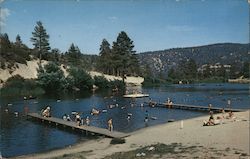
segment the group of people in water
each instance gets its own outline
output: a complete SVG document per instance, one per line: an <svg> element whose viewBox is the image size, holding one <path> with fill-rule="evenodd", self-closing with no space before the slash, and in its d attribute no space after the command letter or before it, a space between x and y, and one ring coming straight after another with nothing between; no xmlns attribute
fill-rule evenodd
<svg viewBox="0 0 250 159"><path fill-rule="evenodd" d="M214 117L214 114L212 110L212 106L210 103L208 106L210 115L208 121L203 121L203 126L210 126L220 124L222 119L229 119L233 118L233 112L231 111L229 111L227 116L225 116L225 112L224 108L221 110L222 116L217 116L216 120ZM90 119L88 115L85 119L85 117L81 117L80 113L76 112L74 112L74 116L71 117L70 115L64 114L62 118L66 121L74 121L76 122L77 126L85 125L89 126L90 124ZM46 108L47 109L42 110L41 114L42 114L43 117L51 117L51 109L48 105ZM113 122L111 117L107 122L107 127L109 131L113 131ZM92 109L90 113L92 115L99 115L100 111L100 110L93 108ZM166 102L166 106L169 108L171 108L173 104L169 97ZM149 118L149 114L148 110L145 110L145 113L144 122L148 122ZM131 113L128 113L127 118L128 122L131 119L132 115ZM153 108L154 104L150 99L149 105L151 102L151 105ZM117 105L118 107L118 104ZM73 117L73 120L72 119Z"/></svg>
<svg viewBox="0 0 250 159"><path fill-rule="evenodd" d="M89 126L90 124L90 119L88 115L85 119L84 121L84 117L82 117L81 118L80 113L76 112L77 113L73 113L76 115L71 118L71 116L70 115L64 114L62 118L65 121L75 121L77 126L85 125ZM45 110L44 108L41 112L41 115L44 117L51 117L51 109L48 105ZM113 131L113 122L111 117L107 122L107 126L109 131ZM93 108L91 112L91 115L95 115L99 114L99 110Z"/></svg>

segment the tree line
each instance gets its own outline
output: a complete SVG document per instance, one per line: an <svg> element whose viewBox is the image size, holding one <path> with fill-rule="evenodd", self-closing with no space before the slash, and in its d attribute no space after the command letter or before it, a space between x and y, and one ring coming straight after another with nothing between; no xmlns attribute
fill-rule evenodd
<svg viewBox="0 0 250 159"><path fill-rule="evenodd" d="M62 91L68 91L91 90L93 85L95 85L101 88L124 87L124 83L117 81L108 81L103 77L94 77L94 80L85 70L94 70L96 69L104 73L115 75L119 75L125 78L125 75L129 73L132 74L138 70L138 62L135 54L133 42L124 31L119 34L115 43L114 41L112 48L110 48L108 42L104 39L100 47L100 51L99 56L91 55L84 55L76 45L72 43L67 51L63 54L58 48L51 49L49 41L49 37L41 21L38 21L35 26L30 39L34 47L32 49L23 44L20 35L17 35L15 43L10 41L7 33L0 34L1 52L1 69L19 67L14 65L16 62L26 64L26 61L34 59L38 59L40 63L38 71L38 77L34 82L31 80L26 80L19 76L15 76L9 79L2 88L5 92L12 91L11 87L17 83L23 82L19 89L28 90L23 88L26 86L33 88L35 84L39 88L39 92ZM66 77L60 67L61 63L62 64L70 67L66 70L70 74ZM44 66L41 65L41 60L46 60L50 62ZM16 90L15 92L21 92Z"/></svg>
<svg viewBox="0 0 250 159"><path fill-rule="evenodd" d="M170 68L166 76L162 75L161 72L157 75L154 74L150 69L148 65L145 66L145 80L144 84L147 85L159 85L167 83L180 83L178 82L186 83L207 82L227 82L229 78L230 79L234 79L242 76L245 78L249 78L250 70L250 63L248 62L244 62L242 67L239 72L235 70L238 70L237 65L231 63L230 68L223 67L225 66L223 65L219 65L216 67L210 67L213 65L208 64L204 65L203 69L201 70L199 69L197 64L195 60L193 59L186 59L188 60L183 60L175 67Z"/></svg>
<svg viewBox="0 0 250 159"><path fill-rule="evenodd" d="M78 47L73 42L65 53L61 52L58 48L51 49L49 41L50 37L46 30L41 21L38 21L35 27L30 40L35 48L30 49L24 44L22 42L20 35L17 35L16 42L10 42L9 38L7 33L0 35L1 51L1 55L3 59L1 62L2 65L1 68L6 68L5 64L9 64L11 68L15 62L26 63L27 60L33 59L46 60L65 64L69 66L75 66L83 68L87 70L97 70L107 74L124 76L125 74L129 74L134 75L139 74L138 60L136 56L136 51L133 50L134 46L133 42L124 31L120 32L116 40L111 47L107 40L103 39L100 48L99 56L93 55L84 55Z"/></svg>

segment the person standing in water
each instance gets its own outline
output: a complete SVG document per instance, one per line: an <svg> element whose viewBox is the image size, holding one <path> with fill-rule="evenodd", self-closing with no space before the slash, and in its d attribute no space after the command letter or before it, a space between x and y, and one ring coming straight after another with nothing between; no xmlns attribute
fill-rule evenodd
<svg viewBox="0 0 250 159"><path fill-rule="evenodd" d="M147 122L148 122L149 116L149 114L147 110L146 110L145 114L145 118L144 121Z"/></svg>
<svg viewBox="0 0 250 159"><path fill-rule="evenodd" d="M228 109L232 108L231 107L231 102L230 98L227 102Z"/></svg>
<svg viewBox="0 0 250 159"><path fill-rule="evenodd" d="M108 121L108 130L112 132L113 130L112 118L111 117Z"/></svg>
<svg viewBox="0 0 250 159"><path fill-rule="evenodd" d="M90 121L89 116L87 116L86 121L86 125L89 126L90 125Z"/></svg>

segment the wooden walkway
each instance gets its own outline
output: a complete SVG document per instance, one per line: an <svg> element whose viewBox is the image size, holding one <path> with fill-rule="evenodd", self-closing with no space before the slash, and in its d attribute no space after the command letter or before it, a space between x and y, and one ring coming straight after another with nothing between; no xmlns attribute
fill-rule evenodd
<svg viewBox="0 0 250 159"><path fill-rule="evenodd" d="M66 121L62 119L53 117L46 118L48 117L43 117L37 113L28 113L28 117L30 117L34 119L37 119L42 121L46 121L51 124L60 125L64 126L69 127L76 130L82 130L88 132L95 133L93 134L103 135L107 137L116 138L123 138L129 136L129 134L115 131L110 132L109 130L102 128L91 126L81 125L83 126L78 126L77 127L76 122L70 121Z"/></svg>
<svg viewBox="0 0 250 159"><path fill-rule="evenodd" d="M175 109L182 109L191 110L202 111L206 111L221 112L222 108L218 107L213 107L209 108L208 106L197 106L193 105L177 104L173 103L171 107L172 108ZM160 103L154 102L154 106L157 107L171 108L170 107L166 104L168 103ZM245 110L241 109L238 109L224 108L224 111L227 112L231 111L234 112L240 112ZM149 105L150 105L150 103L146 103Z"/></svg>

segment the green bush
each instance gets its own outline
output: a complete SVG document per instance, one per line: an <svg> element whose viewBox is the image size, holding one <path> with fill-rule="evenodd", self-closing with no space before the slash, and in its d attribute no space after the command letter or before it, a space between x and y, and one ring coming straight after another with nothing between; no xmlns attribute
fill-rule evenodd
<svg viewBox="0 0 250 159"><path fill-rule="evenodd" d="M47 92L53 92L57 91L62 90L66 87L65 86L66 81L63 72L58 65L52 62L49 62L48 64L44 66L44 68L40 66L38 70L38 78L37 80L40 86Z"/></svg>
<svg viewBox="0 0 250 159"><path fill-rule="evenodd" d="M115 81L110 81L110 88L115 89L113 88L125 89L125 83L124 83L120 80L113 80Z"/></svg>
<svg viewBox="0 0 250 159"><path fill-rule="evenodd" d="M70 67L72 68L68 69L69 74L67 78L66 79L67 83L68 83L67 87L69 90L75 88L82 90L80 91L85 90L91 90L93 86L94 82L90 75L84 70L80 68L74 67Z"/></svg>
<svg viewBox="0 0 250 159"><path fill-rule="evenodd" d="M19 75L16 75L10 78L6 81L1 89L1 95L4 96L19 96L19 95L23 96L27 96L31 95L34 96L39 95L44 93L44 90L40 87L39 86L35 80L29 79L25 79Z"/></svg>
<svg viewBox="0 0 250 159"><path fill-rule="evenodd" d="M102 89L105 88L110 88L111 86L110 87L110 82L103 76L94 76L94 83L97 87Z"/></svg>

